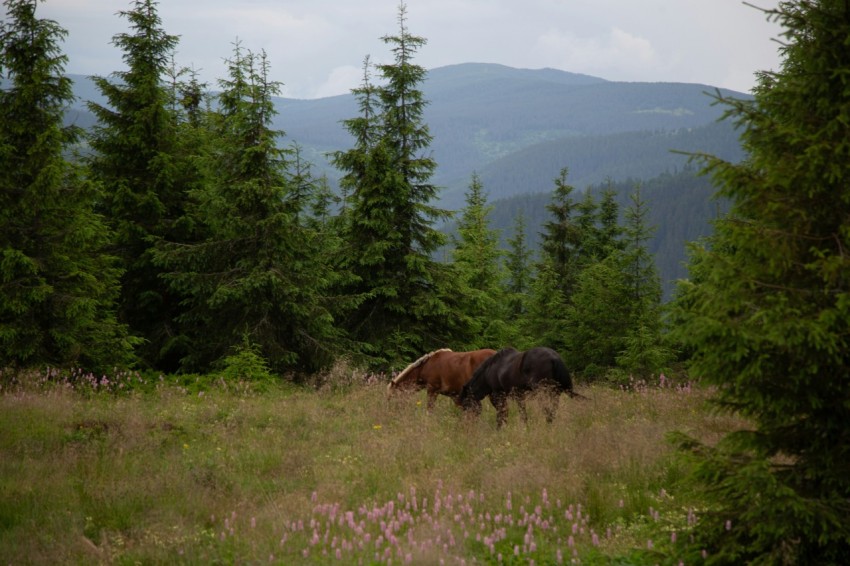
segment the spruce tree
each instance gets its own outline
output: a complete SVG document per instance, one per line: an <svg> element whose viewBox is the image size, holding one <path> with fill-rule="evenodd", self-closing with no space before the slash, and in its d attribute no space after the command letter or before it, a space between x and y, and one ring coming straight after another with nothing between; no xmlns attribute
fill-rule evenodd
<svg viewBox="0 0 850 566"><path fill-rule="evenodd" d="M333 154L334 164L343 171L342 185L351 191L350 206L346 213L346 268L357 280L357 284L346 287L345 293L362 299L359 306L350 316L346 326L352 338L362 344L378 364L399 362L420 356L422 351L469 339L468 320L459 314L460 298L456 275L451 266L436 263L431 256L444 243L444 236L432 226L436 221L447 219L449 214L431 204L439 189L430 181L437 163L426 153L432 137L422 118L426 102L419 86L425 77L426 70L413 62L414 56L426 40L410 33L407 27L405 3L401 3L398 11L399 33L381 38L391 47L394 62L376 66L382 80L380 86L371 85L367 69L365 84L354 93L358 96L361 115L344 123L356 141L350 150Z"/></svg>
<svg viewBox="0 0 850 566"><path fill-rule="evenodd" d="M552 195L552 200L546 207L552 218L543 224L544 231L541 235L542 260L548 262L555 278L557 288L566 300L571 296L580 267L580 258L585 235L577 219L578 205L573 199L575 188L567 183L568 168L563 168L555 181L555 188Z"/></svg>
<svg viewBox="0 0 850 566"><path fill-rule="evenodd" d="M551 262L543 261L535 266L534 276L530 283L528 299L525 304L526 312L521 321L520 327L521 337L528 341L526 346L546 346L561 352L562 356L568 351L569 321L567 317L569 302L561 291L561 278ZM573 368L571 360L564 360L568 362Z"/></svg>
<svg viewBox="0 0 850 566"><path fill-rule="evenodd" d="M683 439L698 460L697 477L711 502L692 532L694 556L705 548L709 563L808 564L841 564L850 554L850 427L850 139L850 49L850 4L843 0L784 2L766 14L784 27L783 61L778 72L760 72L752 101L720 98L742 131L741 140L750 157L739 164L704 155L706 172L713 174L721 195L733 203L728 216L719 221L710 246L695 249L693 279L679 287L678 336L693 353L692 375L716 387L718 405L749 420L753 427L729 434L714 447Z"/></svg>
<svg viewBox="0 0 850 566"><path fill-rule="evenodd" d="M315 187L304 164L290 172L288 152L277 145L282 132L270 128L276 111L272 99L279 91L279 84L270 80L267 56L246 51L237 41L233 58L228 61L229 77L220 82L221 91L212 125L217 140L203 160L210 172L209 184L193 193L192 223L201 226L206 238L196 243L161 241L155 259L166 271L163 276L174 290L185 298L184 305L187 309L180 319L192 338L191 354L181 360L185 370L210 371L244 347L263 357L274 371L315 371L335 356L338 336L331 313L322 299L333 280L328 264L323 263L322 236L307 220L304 213Z"/></svg>
<svg viewBox="0 0 850 566"><path fill-rule="evenodd" d="M662 289L654 258L647 247L655 229L647 224L649 209L641 194L641 188L638 184L630 195L631 205L626 209L622 243L624 248L612 255L617 259L622 273L626 294L622 302L628 306L627 317L624 321L624 344L617 358L617 366L630 376L645 379L662 371L673 357L664 344L662 317Z"/></svg>
<svg viewBox="0 0 850 566"><path fill-rule="evenodd" d="M507 339L507 329L504 322L506 309L502 288L504 276L502 270L501 253L498 247L499 233L489 227L488 215L493 207L487 205L486 193L477 174L473 174L466 195L466 204L457 223L458 234L454 239L453 261L463 283L469 289L464 295L464 306L473 324L471 335L475 338L466 348L475 349L503 345Z"/></svg>
<svg viewBox="0 0 850 566"><path fill-rule="evenodd" d="M589 265L604 258L601 246L602 237L599 222L599 209L593 193L589 188L584 193L583 198L576 204L574 221L579 240L573 249L575 269L575 276Z"/></svg>
<svg viewBox="0 0 850 566"><path fill-rule="evenodd" d="M657 310L661 299L661 287L653 257L648 248L648 244L651 239L655 229L647 224L649 209L641 194L641 188L638 184L629 196L631 204L625 211L625 224L623 230L623 243L622 262L630 297L630 303L637 319L643 317L645 312Z"/></svg>
<svg viewBox="0 0 850 566"><path fill-rule="evenodd" d="M187 163L177 158L176 117L171 109L172 95L164 81L178 38L163 31L154 0L136 0L129 11L119 12L130 23L130 31L113 36L113 44L122 50L127 70L114 72L112 79L94 76L94 82L107 101L107 106L89 102L89 107L98 120L89 140L94 152L88 163L92 176L104 187L103 210L114 232L114 252L121 260L125 271L122 277L119 304L119 319L129 325L133 333L145 341L140 353L144 364L167 371L176 369L178 359L183 353L178 347L180 333L175 321L180 312L179 298L169 291L152 259L152 243L155 238L183 239L177 220L183 217L188 190L180 181Z"/></svg>
<svg viewBox="0 0 850 566"><path fill-rule="evenodd" d="M620 223L620 210L616 199L617 194L612 182L608 181L600 196L597 214L597 235L591 255L597 260L601 260L608 256L615 251L623 249L623 242L621 238L623 229Z"/></svg>
<svg viewBox="0 0 850 566"><path fill-rule="evenodd" d="M567 307L574 292L580 265L584 233L576 218L578 206L573 199L574 187L567 183L568 168L563 168L556 180L551 202L546 207L552 218L544 223L541 238L541 252L527 305L528 310L523 326L524 332L535 345L545 345L561 352L566 352L569 323L567 316Z"/></svg>
<svg viewBox="0 0 850 566"><path fill-rule="evenodd" d="M625 336L630 320L631 304L625 275L620 257L615 254L584 268L576 278L575 292L566 308L563 337L565 357L573 368L589 381L604 377L616 364L617 355L626 347Z"/></svg>
<svg viewBox="0 0 850 566"><path fill-rule="evenodd" d="M592 229L589 225L582 232L588 235L584 245L586 264L578 275L576 287L568 308L567 355L586 378L593 379L607 375L621 381L631 378L646 378L664 368L669 360L669 353L662 343L661 302L661 287L653 257L647 247L653 230L647 223L648 207L642 199L639 185L630 196L632 205L626 210L624 227L613 223L618 214L609 190L604 193Z"/></svg>
<svg viewBox="0 0 850 566"><path fill-rule="evenodd" d="M81 136L77 127L63 127L63 116L73 99L71 80L63 74L66 58L58 44L67 33L56 22L36 18L36 0L5 0L7 19L0 26L0 77L5 85L0 94L0 254L0 368L42 365L79 366L94 372L128 364L131 359L131 345L125 328L116 321L115 308L120 270L115 259L104 251L110 236L103 219L93 211L99 195L96 186L84 178L79 167L62 157Z"/></svg>
<svg viewBox="0 0 850 566"><path fill-rule="evenodd" d="M526 304L527 296L530 290L532 253L528 246L526 238L526 222L524 214L520 211L514 220L513 235L507 239L508 249L505 259L505 269L507 273L506 284L506 290L508 305L507 320L516 325L526 313ZM516 339L514 343L520 343Z"/></svg>

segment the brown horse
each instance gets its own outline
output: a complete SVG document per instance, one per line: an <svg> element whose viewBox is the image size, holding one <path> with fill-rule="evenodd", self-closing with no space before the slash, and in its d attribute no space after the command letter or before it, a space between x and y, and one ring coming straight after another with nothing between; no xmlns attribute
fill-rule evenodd
<svg viewBox="0 0 850 566"><path fill-rule="evenodd" d="M437 395L442 394L453 398L458 404L458 397L464 385L468 382L476 368L485 360L497 352L491 349L484 349L466 352L455 352L449 349L440 349L427 354L410 364L391 381L388 386L388 395L397 390L410 389L417 390L426 389L428 397L427 406L429 410L433 408Z"/></svg>

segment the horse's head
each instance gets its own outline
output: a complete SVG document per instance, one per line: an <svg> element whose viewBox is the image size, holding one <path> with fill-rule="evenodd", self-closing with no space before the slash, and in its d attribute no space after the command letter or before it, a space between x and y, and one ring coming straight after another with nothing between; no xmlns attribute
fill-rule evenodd
<svg viewBox="0 0 850 566"><path fill-rule="evenodd" d="M487 386L485 375L487 361L485 360L473 374L469 381L464 385L458 398L458 403L465 411L469 411L477 415L481 413L481 400L491 392Z"/></svg>
<svg viewBox="0 0 850 566"><path fill-rule="evenodd" d="M481 400L483 396L479 397L476 395L475 388L475 384L473 384L474 377L471 381L464 385L458 397L457 403L461 406L464 411L469 412L477 416L482 412Z"/></svg>
<svg viewBox="0 0 850 566"><path fill-rule="evenodd" d="M418 390L425 387L421 374L422 368L434 354L451 350L445 349L434 351L424 355L409 365L397 375L392 380L388 385L387 393L388 397L397 391L408 390Z"/></svg>
<svg viewBox="0 0 850 566"><path fill-rule="evenodd" d="M389 396L396 392L413 390L419 388L419 372L418 367L410 371L400 373L388 383L387 394Z"/></svg>

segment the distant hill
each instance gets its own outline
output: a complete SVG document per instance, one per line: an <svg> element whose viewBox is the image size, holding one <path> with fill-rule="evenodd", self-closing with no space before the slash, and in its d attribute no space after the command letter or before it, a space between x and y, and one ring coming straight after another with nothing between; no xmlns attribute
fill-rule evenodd
<svg viewBox="0 0 850 566"><path fill-rule="evenodd" d="M429 103L424 116L434 138L431 148L439 167L433 180L443 188L442 205L453 210L463 205L462 195L473 171L481 174L492 194L501 196L549 190L548 182L566 165L573 173L573 179L580 187L609 178L652 177L682 166L687 160L669 151L704 147L701 138L725 155L734 155L738 148L737 138L729 125L712 128L724 110L713 104L715 89L707 85L674 83L624 83L551 69L527 70L498 65L470 63L431 69L422 88ZM300 143L319 170L336 175L326 164L324 153L349 147L352 141L340 122L357 115L356 101L351 94L314 100L280 99L275 125L286 132L288 139ZM515 172L513 176L529 182L495 185L507 169ZM596 153L592 166L585 168L591 145ZM725 96L747 97L733 91L719 90ZM523 169L536 169L529 177Z"/></svg>
<svg viewBox="0 0 850 566"><path fill-rule="evenodd" d="M429 102L424 116L434 138L431 148L438 165L434 181L444 188L442 206L453 209L463 205L462 195L473 172L479 172L493 195L508 196L513 194L549 190L548 182L566 165L571 171L571 180L580 187L609 178L651 177L682 166L686 161L669 150L711 147L725 155L734 155L738 145L736 136L729 125L711 128L724 111L713 103L714 87L699 84L619 82L552 69L519 69L493 64L468 63L437 68L430 71L422 88ZM352 94L309 100L276 98L275 127L286 132L284 143L297 142L319 172L327 173L332 180L339 175L327 162L326 152L348 148L352 140L340 122L357 115L357 104ZM84 103L89 100L104 101L88 77L73 76L78 99L68 117L85 128L94 122ZM719 90L726 96L747 97L733 91Z"/></svg>
<svg viewBox="0 0 850 566"><path fill-rule="evenodd" d="M686 167L679 171L668 173L649 179L627 179L611 183L622 215L630 204L630 194L640 185L642 199L647 203L649 210L647 224L654 228L654 234L648 245L648 250L655 255L657 269L662 282L665 299L670 299L677 280L687 277L685 245L711 234L712 229L711 222L728 209L727 203L713 198L715 190L708 178L700 175L693 167ZM499 231L503 247L507 248L506 239L513 237L516 215L523 214L526 226L525 231L527 245L533 249L537 248L544 223L550 219L546 206L551 203L551 191L517 195L492 201L492 211L489 217L491 228ZM603 183L586 187L597 196L609 184ZM451 225L446 229L451 232L455 228Z"/></svg>
<svg viewBox="0 0 850 566"><path fill-rule="evenodd" d="M568 182L581 190L610 181L621 187L624 196L637 180L643 180L647 199L654 207L652 222L658 227L653 246L668 291L671 280L684 274L681 265L685 258L683 242L703 236L710 231L708 220L717 210L708 200L713 191L708 179L695 177L683 152L707 152L735 162L743 158L737 134L728 122L718 122L725 108L714 104L716 93L735 98L749 98L745 94L698 84L631 82L615 82L596 77L550 69L519 69L493 64L468 63L431 69L422 87L428 102L424 117L434 138L430 149L438 165L433 181L442 188L439 205L452 211L464 207L464 195L473 173L477 173L496 210L493 214L511 217L497 222L499 228L508 228L518 207L531 210L530 218L546 215L545 205L561 168L569 168ZM352 141L340 122L357 116L357 101L351 94L311 100L276 98L275 128L285 131L284 144L298 143L318 174L327 174L333 185L339 174L328 163L326 153L350 147ZM75 92L79 99L68 114L68 120L88 128L94 121L84 101L104 102L89 78L75 76Z"/></svg>

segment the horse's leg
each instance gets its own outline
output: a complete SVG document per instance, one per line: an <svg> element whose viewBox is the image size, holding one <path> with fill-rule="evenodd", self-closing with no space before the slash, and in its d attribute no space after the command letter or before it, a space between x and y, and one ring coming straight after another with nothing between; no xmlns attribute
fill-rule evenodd
<svg viewBox="0 0 850 566"><path fill-rule="evenodd" d="M507 405L507 394L501 393L491 393L490 397L491 403L497 411L497 429L507 423L508 410Z"/></svg>
<svg viewBox="0 0 850 566"><path fill-rule="evenodd" d="M427 409L429 413L433 411L438 393L437 391L431 388L427 388Z"/></svg>
<svg viewBox="0 0 850 566"><path fill-rule="evenodd" d="M558 389L553 388L546 392L546 399L544 402L544 410L547 422L552 423L555 417L559 403L560 393Z"/></svg>
<svg viewBox="0 0 850 566"><path fill-rule="evenodd" d="M529 423L528 422L528 416L526 407L525 403L526 399L526 393L518 393L515 397L518 408L522 419L525 424Z"/></svg>

